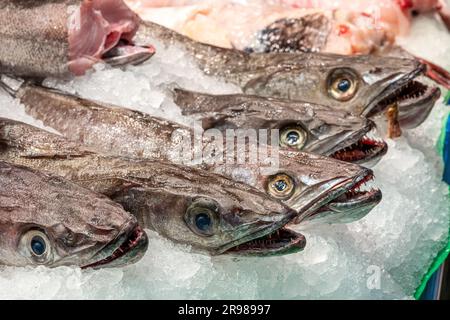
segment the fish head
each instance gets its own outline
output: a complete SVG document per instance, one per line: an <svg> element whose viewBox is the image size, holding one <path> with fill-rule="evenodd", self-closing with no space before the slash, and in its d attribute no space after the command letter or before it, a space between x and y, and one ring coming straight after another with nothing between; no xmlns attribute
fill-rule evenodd
<svg viewBox="0 0 450 320"><path fill-rule="evenodd" d="M301 64L285 60L291 55L281 54L271 54L274 67L266 69L264 76L251 80L243 90L247 93L253 93L286 97L293 100L305 101L330 106L339 110L344 110L355 115L361 115L370 117L384 112L390 104L402 100L406 96L413 98L413 91L408 86L414 79L425 72L426 66L416 59L406 59L394 57L370 55L347 56L331 54L314 53L316 54L304 54ZM424 98L423 95L419 95L416 100Z"/></svg>
<svg viewBox="0 0 450 320"><path fill-rule="evenodd" d="M342 110L334 110L331 108L307 103L305 112L299 113L300 108L296 107L294 112L289 112L288 108L283 108L283 119L276 121L272 128L279 129L279 145L282 149L307 152L331 157L335 159L358 164L371 165L375 164L387 153L388 147L387 143L378 135L376 125L373 121L364 117L354 116L349 113ZM299 103L292 103L293 106Z"/></svg>
<svg viewBox="0 0 450 320"><path fill-rule="evenodd" d="M113 199L143 220L141 224L147 226L165 238L177 243L190 246L193 251L213 255L264 256L286 254L301 251L305 247L306 241L304 236L293 231L285 230L284 226L296 217L296 212L261 191L250 186L215 174L194 169L158 163L157 173L150 173L151 177L141 179L138 186L130 188ZM143 168L140 175L147 169Z"/></svg>
<svg viewBox="0 0 450 320"><path fill-rule="evenodd" d="M337 110L330 107L312 103L240 94L230 95L211 95L193 92L180 89L174 89L174 101L181 109L183 114L191 117L202 124L204 130L218 129L224 132L229 129L247 129L247 136L252 136L249 131L253 131L253 136L257 136L257 132L267 131L267 137L276 136L277 141L269 141L280 145L284 149L301 151L328 156L345 161L362 164L375 163L385 155L389 146L378 136L375 123L365 117L355 116L344 110ZM259 143L265 143L261 138Z"/></svg>
<svg viewBox="0 0 450 320"><path fill-rule="evenodd" d="M265 188L268 194L280 200L289 207L297 211L298 215L295 221L298 223L315 219L319 217L319 213L328 212L321 215L322 221L333 223L356 221L368 214L381 200L381 190L374 188L365 190L363 186L374 178L372 170L354 164L336 160L331 158L306 153L280 150L279 168L275 168L265 176L261 176L258 182L260 186Z"/></svg>
<svg viewBox="0 0 450 320"><path fill-rule="evenodd" d="M38 266L54 267L63 266L96 267L119 267L135 262L141 258L145 252L148 244L147 236L138 225L136 219L120 206L105 197L89 191L58 177L52 177L23 168L0 162L0 177L3 186L0 192L0 264L14 266Z"/></svg>

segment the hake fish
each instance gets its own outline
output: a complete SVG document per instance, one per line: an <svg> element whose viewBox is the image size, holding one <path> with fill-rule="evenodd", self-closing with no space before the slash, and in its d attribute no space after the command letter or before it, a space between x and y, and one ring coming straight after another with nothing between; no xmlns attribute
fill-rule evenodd
<svg viewBox="0 0 450 320"><path fill-rule="evenodd" d="M12 120L0 119L0 159L46 172L52 172L85 187L107 195L124 206L131 213L136 215L142 226L154 230L171 241L190 245L194 250L212 255L224 254L261 256L299 252L306 244L304 236L289 229L287 224L297 217L297 213L252 187L206 171L160 162L98 155L58 135ZM296 182L301 189L299 209L303 216L315 216L334 215L341 220L346 213L357 215L353 202L365 197L363 192L355 193L372 174L370 170L344 163L337 169L330 160L310 157L303 168L306 179ZM359 209L373 206L372 200L360 203Z"/></svg>
<svg viewBox="0 0 450 320"><path fill-rule="evenodd" d="M185 51L187 56L194 60L203 72L239 86L244 93L270 97L282 98L325 105L357 115L372 117L382 115L394 103L399 103L400 121L404 118L404 125L411 127L416 126L419 120L427 116L441 93L439 88L428 86L415 79L427 72L427 66L417 59L407 59L403 57L372 55L349 56L326 53L248 53L237 50L216 47L194 41L171 30L151 22L142 22L135 38L136 43L157 43L157 50L162 50L168 46L176 46ZM422 115L418 121L410 113Z"/></svg>
<svg viewBox="0 0 450 320"><path fill-rule="evenodd" d="M202 123L203 129L207 130L212 128L219 129L224 133L229 129L278 129L280 133L280 147L290 150L299 150L331 157L339 160L361 164L367 166L376 164L387 152L387 143L377 136L375 125L372 121L360 117L356 117L344 111L310 103L239 94L227 95L211 95L179 89L174 89L173 97L176 104L185 116L189 116Z"/></svg>
<svg viewBox="0 0 450 320"><path fill-rule="evenodd" d="M60 77L83 74L96 63L102 61L117 66L129 64L138 64L150 58L154 53L154 48L147 43L141 46L134 45L132 39L139 27L140 21L136 14L132 11L120 0L2 0L0 4L0 72L27 77L43 78L51 76Z"/></svg>
<svg viewBox="0 0 450 320"><path fill-rule="evenodd" d="M102 195L92 192L62 178L37 172L27 168L0 161L0 264L19 267L40 265L49 267L68 266L78 266L84 268L119 267L138 261L144 254L148 245L148 239L145 233L139 226L135 217L128 213L119 205ZM4 145L0 138L0 150Z"/></svg>
<svg viewBox="0 0 450 320"><path fill-rule="evenodd" d="M68 138L102 153L117 156L123 156L138 159L154 159L180 163L180 146L191 150L191 139L187 146L180 142L180 137L189 138L193 136L192 129L172 122L135 111L96 102L63 93L59 91L25 83L16 91L8 90L12 95L18 98L25 107L27 113ZM354 172L364 172L362 175L365 182L373 179L372 171L366 171L359 166L334 159L291 150L276 150L270 145L266 146L266 156L278 151L278 163L267 165L264 158L257 157L256 161L232 162L218 160L214 158L210 161L210 154L215 152L222 153L216 141L211 142L202 135L200 154L204 157L198 161L188 162L187 164L227 176L254 186L276 199L281 201L299 213L299 221L315 219L316 216L302 213L305 196L303 187L325 183L333 177L355 175ZM346 205L334 204L335 211L344 216L348 209L354 210L355 214L347 216L344 221L348 221L350 216L356 220L370 212L381 200L381 192L376 189L366 192L357 192L349 196L350 202L345 199ZM327 138L337 143L345 154L346 146L350 147L373 128L373 124L365 120L358 123L355 128ZM336 146L329 142L328 147L335 152ZM248 151L254 154L253 149L250 144ZM329 215L329 220L340 221Z"/></svg>

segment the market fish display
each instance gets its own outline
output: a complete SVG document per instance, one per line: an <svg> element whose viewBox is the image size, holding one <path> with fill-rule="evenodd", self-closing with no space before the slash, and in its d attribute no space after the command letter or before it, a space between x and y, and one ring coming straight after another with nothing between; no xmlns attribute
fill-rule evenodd
<svg viewBox="0 0 450 320"><path fill-rule="evenodd" d="M285 225L297 218L297 213L268 197L264 193L244 184L229 180L221 176L198 170L155 161L143 161L97 155L62 137L22 123L0 118L0 138L3 147L0 152L0 159L47 172L52 172L78 183L83 186L107 195L124 206L130 212L137 216L142 225L156 231L172 241L191 245L195 250L206 252L213 255L227 253L243 255L266 255L292 253L303 249L305 241L303 236L286 228ZM340 171L324 170L333 163L323 158L312 159L317 164L304 167L305 173L301 188L301 193L296 191L302 202L300 210L303 216L314 215L325 218L325 215L342 214L347 210L347 220L374 204L370 201L360 203L358 211L353 202L359 198L356 191L372 175L371 171L354 165L345 164ZM323 172L318 171L319 166Z"/></svg>
<svg viewBox="0 0 450 320"><path fill-rule="evenodd" d="M195 146L192 129L172 122L130 110L103 104L69 95L53 90L24 83L17 92L9 91L23 103L27 112L70 139L106 154L142 159L154 159L199 167L206 170L221 174L257 187L272 197L283 202L301 214L303 206L302 187L330 180L330 176L345 175L349 172L362 170L359 166L348 164L340 161L291 150L278 150L269 145L265 146L266 155L261 155L261 148L254 152L255 145L244 146L247 150L238 150L237 154L233 154L233 161L222 161L213 154L223 155L223 141L210 141L205 135L200 137L199 146ZM337 215L329 215L330 221L339 222L338 216L345 216L345 222L352 217L356 220L370 212L381 200L381 194L378 189L370 192L355 193L355 199L350 203L334 204L333 209ZM373 128L373 123L359 120L355 129L329 138L336 143L328 142L328 147L336 151L336 144L345 143L337 150L345 152L345 148L353 145ZM257 159L241 161L237 160L242 154L249 157L251 152L259 155ZM185 162L185 148L194 157ZM316 218L305 215L300 220ZM345 215L351 209L355 214ZM200 151L200 159L196 158L197 151ZM364 155L369 158L369 153Z"/></svg>
<svg viewBox="0 0 450 320"><path fill-rule="evenodd" d="M303 151L332 157L339 160L362 164L377 162L387 151L387 144L376 136L376 128L373 122L364 118L352 116L348 113L313 104L241 95L208 95L176 89L173 93L174 101L184 113L202 121L204 129L221 129L225 136L224 129L263 129L269 131L268 138L272 129L278 129L280 134L279 147L288 150ZM29 114L70 138L79 140L83 144L108 152L110 149L119 150L120 154L126 156L176 161L179 141L174 139L175 135L186 136L193 142L195 133L191 128L163 119L144 114L136 111L77 97L57 90L35 85L25 82L17 89L13 89L4 82L0 82L0 86L22 103ZM206 139L202 139L204 151L211 145ZM110 135L108 128L115 128L116 135ZM106 132L99 137L98 132ZM263 143L273 142L266 139Z"/></svg>
<svg viewBox="0 0 450 320"><path fill-rule="evenodd" d="M235 50L216 47L197 42L162 26L149 22L142 22L135 39L136 43L153 42L159 51L170 46L176 46L181 49L207 74L239 86L244 93L270 97L283 98L325 105L357 115L372 117L382 114L394 103L399 104L400 120L411 126L416 126L417 120L410 123L411 113L423 119L440 95L439 88L427 86L415 79L424 73L428 67L417 60L385 56L366 55L350 56L320 53L291 53L251 54Z"/></svg>
<svg viewBox="0 0 450 320"><path fill-rule="evenodd" d="M278 129L280 133L280 146L287 149L298 150L329 156L339 160L367 165L377 163L387 152L387 144L376 135L375 125L370 121L355 117L345 112L314 104L239 94L231 95L211 95L188 91L180 89L174 89L174 102L181 110L183 114L189 116L202 123L203 129L207 130L212 128L219 129L225 134L227 129ZM373 132L366 133L371 126ZM365 130L358 130L364 126Z"/></svg>
<svg viewBox="0 0 450 320"><path fill-rule="evenodd" d="M116 66L142 63L154 54L154 49L149 43L139 46L133 44L132 39L140 23L139 18L120 0L30 0L5 0L0 2L0 72L29 77L43 78L48 76L63 77L73 75L82 75L97 62L103 61Z"/></svg>
<svg viewBox="0 0 450 320"><path fill-rule="evenodd" d="M10 266L34 266L41 265L49 267L66 266L78 266L83 268L120 267L138 261L146 251L148 243L147 234L137 225L137 220L120 206L105 197L58 177L37 172L27 168L0 161L0 264ZM0 138L1 150L4 142Z"/></svg>

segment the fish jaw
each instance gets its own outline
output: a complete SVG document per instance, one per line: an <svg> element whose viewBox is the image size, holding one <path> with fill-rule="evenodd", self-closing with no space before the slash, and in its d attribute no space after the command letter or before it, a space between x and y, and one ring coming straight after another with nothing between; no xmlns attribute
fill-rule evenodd
<svg viewBox="0 0 450 320"><path fill-rule="evenodd" d="M360 219L367 215L375 206L379 204L382 198L381 190L376 189L372 189L368 191L360 191L360 188L366 183L374 179L373 172L369 169L363 169L359 174L351 178L337 178L331 181L319 185L311 189L318 194L315 201L311 201L311 194L300 194L298 198L298 205L305 201L310 203L309 209L303 211L303 214L297 217L293 222L297 224L318 220L325 223L346 223L355 221Z"/></svg>
<svg viewBox="0 0 450 320"><path fill-rule="evenodd" d="M364 165L367 167L371 167L378 163L387 152L388 150L388 144L376 134L376 125L370 120L371 126L366 130L354 133L345 141L345 144L338 144L335 149L327 155L335 159L356 164Z"/></svg>
<svg viewBox="0 0 450 320"><path fill-rule="evenodd" d="M387 152L388 145L377 134L376 124L371 120L363 118L356 118L357 122L348 118L344 119L349 123L341 126L344 128L334 128L337 133L333 134L328 137L319 137L318 141L303 151L319 154L343 161L358 164L373 163L375 158L378 162ZM330 127L331 131L334 127Z"/></svg>
<svg viewBox="0 0 450 320"><path fill-rule="evenodd" d="M303 250L306 245L306 238L301 234L285 227L296 216L296 212L290 210L290 212L277 222L261 222L252 224L250 229L257 231L252 232L246 231L247 235L218 248L214 254L223 254L235 256L256 257L278 256L297 253Z"/></svg>
<svg viewBox="0 0 450 320"><path fill-rule="evenodd" d="M346 202L347 196L345 193L342 197L343 203L339 202L339 198L335 201L330 203L314 213L314 215L305 220L302 224L309 225L317 223L325 223L332 224L336 223L343 224L355 222L363 218L375 208L382 199L382 194L380 190L371 190L365 193L355 194L351 200Z"/></svg>
<svg viewBox="0 0 450 320"><path fill-rule="evenodd" d="M400 102L402 98L402 90L409 88L409 86L414 80L416 78L424 73L426 69L426 66L412 59L411 62L415 62L415 67L410 72L394 74L381 85L379 90L374 94L362 111L362 115L366 117L373 117L383 113L394 103Z"/></svg>
<svg viewBox="0 0 450 320"><path fill-rule="evenodd" d="M247 242L242 243L226 251L226 254L234 256L259 257L278 256L297 253L302 251L305 247L307 242L305 236L286 227L282 227L271 232L263 235Z"/></svg>
<svg viewBox="0 0 450 320"><path fill-rule="evenodd" d="M436 103L441 96L441 90L436 87L422 87L424 91L419 91L419 96L411 99L407 99L402 101L398 104L399 114L399 121L402 128L411 129L415 128L422 124L428 117Z"/></svg>
<svg viewBox="0 0 450 320"><path fill-rule="evenodd" d="M93 257L100 260L97 260L82 267L82 269L106 267L113 268L121 267L135 263L141 259L147 250L148 246L148 237L144 230L140 226L136 226L130 231L122 234L117 240L110 244L102 250L104 256L104 252L110 253L107 257L99 259L97 256Z"/></svg>
<svg viewBox="0 0 450 320"><path fill-rule="evenodd" d="M154 55L156 51L153 46L142 47L125 44L119 44L114 48L106 53L103 57L103 61L107 64L113 67L117 67L129 65L138 65L144 63Z"/></svg>

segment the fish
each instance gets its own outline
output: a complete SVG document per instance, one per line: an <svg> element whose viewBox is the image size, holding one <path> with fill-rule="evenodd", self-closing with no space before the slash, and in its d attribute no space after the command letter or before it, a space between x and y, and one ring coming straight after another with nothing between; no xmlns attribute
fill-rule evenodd
<svg viewBox="0 0 450 320"><path fill-rule="evenodd" d="M228 129L278 129L280 133L280 147L328 156L340 160L370 166L376 165L387 152L388 148L387 143L377 136L376 124L365 118L353 116L347 112L316 104L241 94L213 95L189 91L177 88L172 91L175 104L181 109L183 115L191 117L197 121L201 121L204 130L213 129L219 129L225 134Z"/></svg>
<svg viewBox="0 0 450 320"><path fill-rule="evenodd" d="M210 141L207 136L200 135L199 147L191 144L196 139L191 128L173 122L136 111L89 100L32 84L25 83L15 93L10 91L24 106L27 113L63 135L67 138L103 154L139 159L149 159L170 162L183 165L187 165L229 177L234 180L241 181L262 191L272 198L282 202L299 213L297 221L315 220L314 215L303 212L303 186L321 184L337 175L347 175L356 172L366 172L362 174L368 182L373 179L373 174L356 164L348 163L326 157L293 150L284 150L270 144L263 148L254 144L244 145L247 150L240 152L232 152L232 159L217 158L214 153L221 155L226 151L223 145L223 140ZM381 200L381 191L376 188L367 192L361 192L352 204L358 214L352 215L357 219L368 214ZM363 125L356 129L365 133L344 132L339 139L350 139L347 144L342 145L342 151L354 142L352 135L362 135L371 130L371 125ZM190 155L200 149L200 159L194 158L184 161L183 147L187 149ZM360 211L356 209L363 203L372 203ZM245 154L244 162L236 159ZM333 219L330 214L330 220L337 224L338 219ZM252 158L251 154L258 155L257 159Z"/></svg>
<svg viewBox="0 0 450 320"><path fill-rule="evenodd" d="M158 232L162 236L174 242L191 246L194 251L211 255L264 256L300 252L306 244L305 237L291 228L292 221L297 218L297 212L270 198L263 192L252 187L206 171L163 162L101 155L61 136L17 121L1 118L0 123L0 160L61 176L89 189L106 195L123 206L126 210L135 215L142 226ZM355 192L373 173L368 169L343 163L340 171L329 171L330 161L320 157L306 159L312 163L304 167L304 179L296 182L302 184L300 211L305 215L323 214L326 210L338 217L346 206L355 208L351 199L359 199ZM350 195L348 201L343 200L344 195Z"/></svg>
<svg viewBox="0 0 450 320"><path fill-rule="evenodd" d="M33 266L57 267L62 266L77 266L83 268L121 267L139 261L148 248L148 239L146 234L138 224L137 219L127 212L119 205L104 196L81 187L60 177L39 172L26 167L16 165L0 160L0 265L20 267Z"/></svg>
<svg viewBox="0 0 450 320"><path fill-rule="evenodd" d="M150 44L136 45L131 41L139 26L140 20L134 12L130 10L122 0L5 0L0 2L0 67L0 73L39 79L49 77L66 77L84 75L95 63L102 62L117 66L142 63L148 59L155 53L155 49Z"/></svg>
<svg viewBox="0 0 450 320"><path fill-rule="evenodd" d="M380 51L385 52L396 46L396 38L409 35L412 18L420 14L438 13L450 31L450 10L443 0L415 1L384 0L380 1L366 0L356 2L351 0L325 1L296 0L288 1L268 1L250 0L243 3L227 0L180 2L167 1L163 7L153 1L126 0L128 4L145 20L161 24L198 41L225 48L233 48L250 52L325 52L345 55L358 54L369 54ZM428 66L427 75L448 88L450 87L450 74L444 69L424 59L419 59Z"/></svg>
<svg viewBox="0 0 450 320"><path fill-rule="evenodd" d="M136 43L146 42L159 43L157 50L164 50L165 46L176 46L181 49L208 75L236 85L241 88L242 93L261 96L287 99L325 105L357 115L374 118L383 115L392 103L398 102L400 111L400 120L405 119L405 125L414 126L417 122L411 114L429 114L430 109L441 95L439 87L429 86L415 79L426 73L427 66L417 59L379 55L364 55L350 56L325 53L248 53L233 49L220 48L197 42L162 26L147 21L142 23L135 37Z"/></svg>

